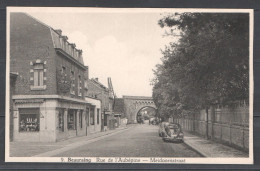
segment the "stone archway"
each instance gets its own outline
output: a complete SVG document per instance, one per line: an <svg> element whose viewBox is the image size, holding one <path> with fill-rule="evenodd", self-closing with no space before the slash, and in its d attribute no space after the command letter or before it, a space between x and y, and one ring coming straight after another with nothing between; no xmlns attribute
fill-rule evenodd
<svg viewBox="0 0 260 171"><path fill-rule="evenodd" d="M144 119L148 117L150 118L151 116L155 117L156 112L156 108L151 106L145 106L141 108L136 112L136 119L137 123L141 123L140 122L140 117L141 117L145 120L147 119ZM146 111L147 112L148 110L148 113L145 114L144 112L142 115L142 111ZM153 114L155 115L150 115ZM139 118L139 122L138 121Z"/></svg>
<svg viewBox="0 0 260 171"><path fill-rule="evenodd" d="M123 96L124 102L124 108L125 114L128 120L128 123L137 123L136 118L138 111L145 107L151 107L155 109L156 109L156 107L155 105L152 97L138 96Z"/></svg>

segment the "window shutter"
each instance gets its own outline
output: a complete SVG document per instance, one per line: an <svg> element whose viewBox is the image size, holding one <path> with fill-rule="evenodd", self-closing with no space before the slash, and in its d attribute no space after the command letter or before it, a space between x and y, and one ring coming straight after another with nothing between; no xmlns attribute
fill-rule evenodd
<svg viewBox="0 0 260 171"><path fill-rule="evenodd" d="M34 86L38 86L38 71L36 70L34 70Z"/></svg>
<svg viewBox="0 0 260 171"><path fill-rule="evenodd" d="M39 86L43 86L43 70L39 71L39 78L40 76L39 81Z"/></svg>

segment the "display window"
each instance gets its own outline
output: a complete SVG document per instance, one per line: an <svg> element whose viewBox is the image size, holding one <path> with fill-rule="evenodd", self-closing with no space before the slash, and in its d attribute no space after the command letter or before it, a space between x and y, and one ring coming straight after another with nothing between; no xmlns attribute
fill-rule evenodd
<svg viewBox="0 0 260 171"><path fill-rule="evenodd" d="M60 132L64 132L64 109L59 109L58 119L59 123L58 124L59 130Z"/></svg>
<svg viewBox="0 0 260 171"><path fill-rule="evenodd" d="M77 110L71 109L69 109L68 114L68 119L67 117L68 123L68 130L76 130L76 114Z"/></svg>
<svg viewBox="0 0 260 171"><path fill-rule="evenodd" d="M99 119L100 113L100 109L97 109L97 124L99 124Z"/></svg>
<svg viewBox="0 0 260 171"><path fill-rule="evenodd" d="M89 108L86 108L86 115L85 119L86 121L86 125L89 126L89 110L90 112Z"/></svg>
<svg viewBox="0 0 260 171"><path fill-rule="evenodd" d="M91 107L90 110L90 124L93 125L95 124L94 119L94 107Z"/></svg>
<svg viewBox="0 0 260 171"><path fill-rule="evenodd" d="M40 129L39 112L39 108L23 108L19 109L19 131L22 132L38 132Z"/></svg>
<svg viewBox="0 0 260 171"><path fill-rule="evenodd" d="M83 126L82 117L83 111L81 109L79 112L79 125L81 129Z"/></svg>

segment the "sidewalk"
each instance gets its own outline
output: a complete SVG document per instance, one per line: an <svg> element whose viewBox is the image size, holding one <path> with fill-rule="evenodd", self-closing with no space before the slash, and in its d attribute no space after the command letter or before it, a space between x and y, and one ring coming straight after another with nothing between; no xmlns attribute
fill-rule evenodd
<svg viewBox="0 0 260 171"><path fill-rule="evenodd" d="M184 131L184 143L189 146L196 151L205 157L213 157L211 158L218 157L228 158L232 157L236 158L243 157L248 157L248 154L244 152L225 145L209 140L203 138L192 134L188 132Z"/></svg>
<svg viewBox="0 0 260 171"><path fill-rule="evenodd" d="M87 136L75 137L68 139L56 142L10 142L10 157L32 157L30 156L37 157L50 157L71 149L79 147L79 146L94 142L109 136L119 133L128 129L132 127L134 125L127 125L127 127L120 127L113 130L109 130L105 132L103 132L93 133Z"/></svg>

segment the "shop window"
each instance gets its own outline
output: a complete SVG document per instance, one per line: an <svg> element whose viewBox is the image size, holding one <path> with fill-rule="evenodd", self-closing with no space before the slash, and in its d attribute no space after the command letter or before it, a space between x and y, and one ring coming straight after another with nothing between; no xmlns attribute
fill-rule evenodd
<svg viewBox="0 0 260 171"><path fill-rule="evenodd" d="M68 115L68 119L67 117L68 124L67 128L69 129L67 130L75 130L76 128L76 111L78 110L70 109L69 108Z"/></svg>
<svg viewBox="0 0 260 171"><path fill-rule="evenodd" d="M107 126L107 122L108 116L107 114L104 114L104 126Z"/></svg>
<svg viewBox="0 0 260 171"><path fill-rule="evenodd" d="M97 109L97 124L99 124L100 113L100 109Z"/></svg>
<svg viewBox="0 0 260 171"><path fill-rule="evenodd" d="M81 129L83 127L82 118L82 110L80 110L79 115L79 125Z"/></svg>
<svg viewBox="0 0 260 171"><path fill-rule="evenodd" d="M81 90L82 88L80 87L82 87L81 83L82 84L81 80L81 76L79 74L78 79L78 96L82 96Z"/></svg>
<svg viewBox="0 0 260 171"><path fill-rule="evenodd" d="M90 112L89 108L86 108L86 115L85 119L86 121L86 125L89 126L89 110Z"/></svg>
<svg viewBox="0 0 260 171"><path fill-rule="evenodd" d="M90 108L90 124L93 125L95 124L94 119L94 108Z"/></svg>
<svg viewBox="0 0 260 171"><path fill-rule="evenodd" d="M71 71L71 86L70 93L75 95L75 80L74 71Z"/></svg>
<svg viewBox="0 0 260 171"><path fill-rule="evenodd" d="M59 130L59 131L64 132L64 109L60 109L59 111L58 118L59 124L58 122L59 126L58 124Z"/></svg>
<svg viewBox="0 0 260 171"><path fill-rule="evenodd" d="M23 109L19 109L19 131L22 132L38 132L40 128L39 115L39 108L21 108Z"/></svg>

